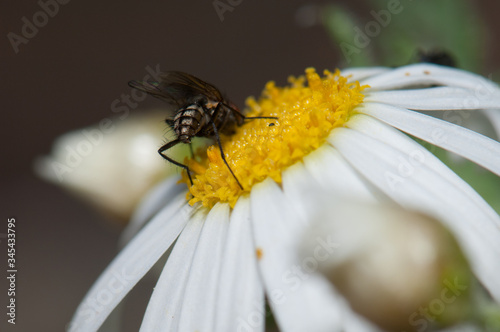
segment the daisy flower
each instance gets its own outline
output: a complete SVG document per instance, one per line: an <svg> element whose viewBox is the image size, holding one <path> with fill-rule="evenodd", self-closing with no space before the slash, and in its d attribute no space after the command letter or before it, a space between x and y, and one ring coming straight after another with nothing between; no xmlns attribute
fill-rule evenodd
<svg viewBox="0 0 500 332"><path fill-rule="evenodd" d="M472 188L408 135L413 136L467 158L500 176L500 144L496 141L454 124L420 112L425 111L467 110L484 111L497 119L500 106L500 89L485 78L461 70L429 64L416 64L399 68L366 68L327 72L322 76L310 67L304 76L292 77L288 86L279 88L272 82L267 84L260 99L247 99L247 116L277 116L278 120L255 120L244 123L232 137L222 137L222 145L227 161L244 188L240 188L222 160L219 148L215 144L187 162L194 175L194 183L187 191L170 178L154 190L132 218L130 234L141 228L94 284L79 307L70 325L70 331L95 331L134 286L170 248L170 253L152 295L141 326L141 331L261 331L265 329L266 298L280 331L373 331L374 327L356 315L325 279L315 275L303 276L295 250L313 215L306 198L317 192L331 193L369 202L389 202L426 213L441 221L456 237L471 265L474 274L495 300L500 302L500 217ZM330 253L336 244L325 241L321 249ZM182 181L189 184L185 174Z"/></svg>

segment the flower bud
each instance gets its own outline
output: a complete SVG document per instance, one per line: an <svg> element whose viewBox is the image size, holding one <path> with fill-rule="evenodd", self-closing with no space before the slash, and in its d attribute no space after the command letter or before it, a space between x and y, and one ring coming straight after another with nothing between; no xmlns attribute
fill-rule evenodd
<svg viewBox="0 0 500 332"><path fill-rule="evenodd" d="M158 155L157 150L161 146L163 134L165 130L164 112L152 112L132 116L123 120L119 118L105 118L97 125L73 131L61 136L55 141L51 155L39 158L35 164L35 170L38 175L48 181L60 185L81 197L106 214L125 222L130 216L139 201L151 187L170 173L178 171L175 167L171 167Z"/></svg>
<svg viewBox="0 0 500 332"><path fill-rule="evenodd" d="M449 326L468 318L472 309L470 303L470 294L475 282L468 265L454 237L437 220L422 214L393 207L356 204L337 204L318 215L304 242L302 254L310 255L318 238L329 237L329 241L337 243L338 247L329 257L320 263L319 270L348 301L351 308L386 331L430 331L437 327Z"/></svg>

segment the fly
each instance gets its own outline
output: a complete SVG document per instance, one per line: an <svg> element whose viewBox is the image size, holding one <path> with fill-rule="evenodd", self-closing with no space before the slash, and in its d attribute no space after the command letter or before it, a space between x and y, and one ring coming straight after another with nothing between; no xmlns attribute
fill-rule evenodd
<svg viewBox="0 0 500 332"><path fill-rule="evenodd" d="M160 81L129 81L129 86L149 94L166 102L171 116L164 121L174 130L177 138L163 145L158 151L161 156L168 161L186 170L191 184L193 183L189 167L167 156L164 152L180 143L190 144L193 137L215 138L220 149L222 159L241 189L244 189L227 162L221 145L219 133L230 135L234 133L236 126L242 126L246 120L255 119L278 119L274 117L246 117L235 105L225 98L217 88L210 84L189 74L176 71L170 71L159 75Z"/></svg>
<svg viewBox="0 0 500 332"><path fill-rule="evenodd" d="M450 53L443 51L437 50L429 51L425 51L419 50L417 56L418 58L418 62L436 64L444 66L453 67L457 67L456 62L454 58Z"/></svg>

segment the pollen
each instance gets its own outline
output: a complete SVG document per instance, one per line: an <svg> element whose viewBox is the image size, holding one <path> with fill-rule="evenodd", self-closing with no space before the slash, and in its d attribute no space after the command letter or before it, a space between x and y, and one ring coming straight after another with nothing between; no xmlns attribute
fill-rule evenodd
<svg viewBox="0 0 500 332"><path fill-rule="evenodd" d="M258 260L262 259L263 255L263 250L261 248L257 248L256 251L256 256Z"/></svg>
<svg viewBox="0 0 500 332"><path fill-rule="evenodd" d="M273 81L267 83L259 100L249 96L246 103L245 115L249 117L277 117L277 119L252 119L236 129L236 133L230 136L221 136L221 142L227 162L242 185L244 189L240 188L221 157L220 149L217 144L211 145L207 149L197 152L195 158L185 161L194 175L193 184L190 188L187 196L191 205L200 202L208 208L219 202L228 202L232 208L240 196L248 194L254 185L269 177L279 184L282 180L282 172L288 167L300 161L307 155L322 145L333 128L344 126L353 113L353 109L364 100L362 92L367 86L360 86L359 82L348 83L346 77L341 76L338 70L333 73L325 70L323 78L312 68L307 68L305 76L289 77L289 86L277 87ZM184 172L183 181L189 184L188 175Z"/></svg>

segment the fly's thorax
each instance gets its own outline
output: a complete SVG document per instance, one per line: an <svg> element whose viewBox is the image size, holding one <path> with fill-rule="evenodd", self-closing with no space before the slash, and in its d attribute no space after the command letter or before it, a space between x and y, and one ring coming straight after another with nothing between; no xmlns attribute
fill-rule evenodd
<svg viewBox="0 0 500 332"><path fill-rule="evenodd" d="M238 107L233 103L231 101L227 101L230 109L231 118L234 123L239 126L243 125L245 119Z"/></svg>
<svg viewBox="0 0 500 332"><path fill-rule="evenodd" d="M218 131L227 135L233 134L237 122L234 115L234 111L223 102L218 103L214 104L207 103L207 105L213 105L214 107L206 109L209 111L210 117ZM214 135L213 128L212 126L207 126L205 132L209 136ZM217 115L215 113L217 109Z"/></svg>
<svg viewBox="0 0 500 332"><path fill-rule="evenodd" d="M217 107L220 101L210 100L204 99L199 101L204 104L204 107L208 110L214 111Z"/></svg>

